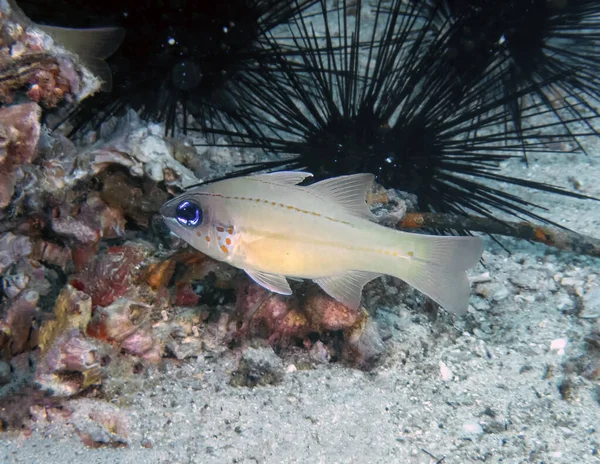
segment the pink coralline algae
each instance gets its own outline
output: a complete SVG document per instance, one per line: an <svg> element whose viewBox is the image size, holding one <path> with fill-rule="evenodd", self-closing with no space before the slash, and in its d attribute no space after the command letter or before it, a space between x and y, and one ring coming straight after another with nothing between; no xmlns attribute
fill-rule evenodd
<svg viewBox="0 0 600 464"><path fill-rule="evenodd" d="M130 291L135 290L138 277L142 271L141 265L147 253L143 246L133 245L109 247L104 252L93 257L90 262L82 263L82 268L70 282L73 286L91 296L93 306L107 306Z"/></svg>

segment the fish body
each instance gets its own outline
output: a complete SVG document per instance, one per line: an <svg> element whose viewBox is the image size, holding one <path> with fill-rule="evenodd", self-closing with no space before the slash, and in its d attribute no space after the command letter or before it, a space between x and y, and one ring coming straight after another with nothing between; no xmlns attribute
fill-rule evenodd
<svg viewBox="0 0 600 464"><path fill-rule="evenodd" d="M482 253L482 241L475 237L448 237L406 233L384 227L376 223L365 202L365 197L375 177L370 174L359 174L328 179L308 186L296 185L312 175L304 172L280 172L225 180L193 188L164 205L160 212L171 231L205 254L244 270L259 284L277 293L292 294L286 277L313 280L331 296L353 309L359 306L363 286L369 281L383 274L399 277L424 293L452 312L463 312L467 309L470 289L465 271L477 263Z"/></svg>

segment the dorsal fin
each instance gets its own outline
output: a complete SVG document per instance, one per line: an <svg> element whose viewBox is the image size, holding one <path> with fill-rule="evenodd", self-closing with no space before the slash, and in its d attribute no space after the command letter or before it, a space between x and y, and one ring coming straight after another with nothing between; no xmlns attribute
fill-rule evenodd
<svg viewBox="0 0 600 464"><path fill-rule="evenodd" d="M36 26L50 36L64 47L80 56L88 56L100 59L106 59L116 52L125 36L125 29L118 27L78 28L73 28L43 25Z"/></svg>
<svg viewBox="0 0 600 464"><path fill-rule="evenodd" d="M300 183L309 177L313 177L312 173L296 171L282 171L276 172L249 176L253 179L260 180L267 182L274 183L282 185L296 185Z"/></svg>
<svg viewBox="0 0 600 464"><path fill-rule="evenodd" d="M332 178L324 180L311 185L307 188L320 197L327 200L334 202L340 206L348 213L353 215L371 220L375 218L366 203L366 196L371 187L375 177L374 174L362 173Z"/></svg>

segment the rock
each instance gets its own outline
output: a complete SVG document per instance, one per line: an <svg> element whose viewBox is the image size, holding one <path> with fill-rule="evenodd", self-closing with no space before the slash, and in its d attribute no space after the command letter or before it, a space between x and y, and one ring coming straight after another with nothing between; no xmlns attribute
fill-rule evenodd
<svg viewBox="0 0 600 464"><path fill-rule="evenodd" d="M126 416L115 406L103 401L97 401L89 399L81 399L69 402L69 406L72 410L72 415L69 421L86 445L93 448L106 447L121 447L129 445L128 438L129 425Z"/></svg>
<svg viewBox="0 0 600 464"><path fill-rule="evenodd" d="M17 183L24 175L22 167L31 164L37 154L37 145L40 135L40 125L41 109L35 102L0 108L0 208L6 208L10 203Z"/></svg>
<svg viewBox="0 0 600 464"><path fill-rule="evenodd" d="M310 322L311 326L315 331L319 332L331 330L342 330L350 328L363 318L363 314L361 310L350 309L334 299L320 292L315 292L308 297L303 308Z"/></svg>
<svg viewBox="0 0 600 464"><path fill-rule="evenodd" d="M11 369L9 364L3 361L0 361L0 386L4 385L10 382L12 377Z"/></svg>
<svg viewBox="0 0 600 464"><path fill-rule="evenodd" d="M386 347L381 338L376 322L366 315L365 315L361 322L352 328L344 331L344 337L346 342L343 348L342 358L363 369L370 369L375 365L385 351Z"/></svg>
<svg viewBox="0 0 600 464"><path fill-rule="evenodd" d="M264 348L247 348L243 354L238 369L232 373L230 381L231 385L236 386L243 386L250 387L271 385L280 383L283 379L285 371L285 367L282 361L269 346Z"/></svg>
<svg viewBox="0 0 600 464"><path fill-rule="evenodd" d="M7 268L13 264L21 260L22 258L27 257L31 254L33 247L31 239L28 237L7 232L0 237L0 274L4 274Z"/></svg>
<svg viewBox="0 0 600 464"><path fill-rule="evenodd" d="M122 246L118 246L107 248L103 254L95 255L94 250L80 261L76 259L76 264L81 270L71 281L71 285L91 296L93 305L107 306L135 289L135 284L142 273L141 264L147 257L148 250L144 245L127 243ZM85 261L88 256L90 261Z"/></svg>
<svg viewBox="0 0 600 464"><path fill-rule="evenodd" d="M33 320L40 315L37 307L38 301L40 296L38 292L31 290L21 292L8 308L0 322L0 352L9 359L14 356L24 352L26 349L30 348L32 333L32 328Z"/></svg>
<svg viewBox="0 0 600 464"><path fill-rule="evenodd" d="M11 103L15 98L24 96L49 108L57 106L63 99L70 101L80 101L100 89L101 81L91 73L73 53L43 31L22 12L14 0L0 2L0 13L3 34L0 43L0 102Z"/></svg>

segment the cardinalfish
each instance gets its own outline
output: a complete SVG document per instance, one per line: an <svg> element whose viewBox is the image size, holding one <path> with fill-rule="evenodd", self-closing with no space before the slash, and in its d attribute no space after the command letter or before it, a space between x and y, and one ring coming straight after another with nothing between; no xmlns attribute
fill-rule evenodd
<svg viewBox="0 0 600 464"><path fill-rule="evenodd" d="M313 175L305 172L278 172L229 179L194 187L163 205L161 213L170 230L195 248L217 260L226 262L244 271L257 283L270 291L285 295L292 294L287 278L311 279L332 297L350 308L359 308L363 286L383 274L399 277L452 313L464 313L468 307L470 288L466 270L478 264L483 251L483 242L479 237L435 236L402 232L377 224L364 199L374 180L373 174L357 174L328 179L306 186L297 185Z"/></svg>

